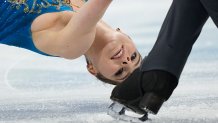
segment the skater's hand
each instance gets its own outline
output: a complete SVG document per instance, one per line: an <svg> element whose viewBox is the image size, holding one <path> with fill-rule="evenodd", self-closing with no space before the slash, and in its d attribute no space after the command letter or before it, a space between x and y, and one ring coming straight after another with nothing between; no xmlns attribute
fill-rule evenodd
<svg viewBox="0 0 218 123"><path fill-rule="evenodd" d="M146 112L150 112L156 115L158 111L164 101L168 100L171 95L173 91L176 87L178 83L177 79L174 76L167 72L155 70L151 71L143 72L138 67L125 81L115 87L112 92L111 97L112 100L120 103L131 109L135 112L140 114L144 114Z"/></svg>

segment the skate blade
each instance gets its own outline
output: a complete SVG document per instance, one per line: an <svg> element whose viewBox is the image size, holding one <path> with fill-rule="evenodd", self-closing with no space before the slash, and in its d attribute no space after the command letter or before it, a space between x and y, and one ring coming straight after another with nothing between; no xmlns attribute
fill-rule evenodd
<svg viewBox="0 0 218 123"><path fill-rule="evenodd" d="M125 108L122 104L115 102L113 103L109 106L107 114L114 118L114 119L123 121L127 122L136 123L145 123L146 120L146 123L149 121L150 121L152 120L148 119L147 115L145 116L146 115L139 117L129 116L125 114L125 112L126 110L131 112L132 114L133 112L131 110L126 107Z"/></svg>

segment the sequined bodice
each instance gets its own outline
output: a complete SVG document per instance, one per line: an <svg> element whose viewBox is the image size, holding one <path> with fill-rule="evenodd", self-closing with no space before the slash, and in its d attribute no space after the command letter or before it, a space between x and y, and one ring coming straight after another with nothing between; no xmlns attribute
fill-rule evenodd
<svg viewBox="0 0 218 123"><path fill-rule="evenodd" d="M52 7L50 6L56 7L57 10L60 10L60 7L63 6L69 6L70 8L70 0L5 0L12 4L12 7L16 7L14 8L19 9L23 7L24 7L23 10L26 13L41 13L42 11L42 9Z"/></svg>
<svg viewBox="0 0 218 123"><path fill-rule="evenodd" d="M65 11L73 11L71 6L70 5L70 0L0 0L0 43L23 48L45 55L48 55L38 50L34 45L32 40L31 25L34 19L42 14L54 12Z"/></svg>

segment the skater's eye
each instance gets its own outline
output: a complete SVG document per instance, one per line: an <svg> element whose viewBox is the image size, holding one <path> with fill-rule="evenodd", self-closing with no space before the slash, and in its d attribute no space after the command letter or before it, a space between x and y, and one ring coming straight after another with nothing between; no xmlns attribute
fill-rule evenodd
<svg viewBox="0 0 218 123"><path fill-rule="evenodd" d="M124 70L123 68L119 69L115 74L115 76L119 76L122 75L122 74Z"/></svg>
<svg viewBox="0 0 218 123"><path fill-rule="evenodd" d="M115 75L117 78L117 80L121 80L122 81L126 79L129 75L131 73L126 73L126 69L125 71L124 68L122 68L118 70L115 74Z"/></svg>
<svg viewBox="0 0 218 123"><path fill-rule="evenodd" d="M134 61L136 59L137 55L137 54L138 53L134 52L131 57L131 61Z"/></svg>
<svg viewBox="0 0 218 123"><path fill-rule="evenodd" d="M122 81L126 79L131 73L135 68L139 67L139 66L141 62L139 62L143 59L141 59L141 55L137 52L134 52L130 58L132 62L133 60L134 64L132 67L133 68L125 67L121 68L117 71L114 73L114 75L116 78L116 80L121 80Z"/></svg>

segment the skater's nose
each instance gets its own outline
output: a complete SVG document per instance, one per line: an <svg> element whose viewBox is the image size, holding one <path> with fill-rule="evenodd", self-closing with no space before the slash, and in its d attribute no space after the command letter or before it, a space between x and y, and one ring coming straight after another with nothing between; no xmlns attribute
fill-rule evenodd
<svg viewBox="0 0 218 123"><path fill-rule="evenodd" d="M125 56L124 59L122 63L122 64L127 65L125 64L130 64L131 60L130 62L130 57L128 55L125 59Z"/></svg>

